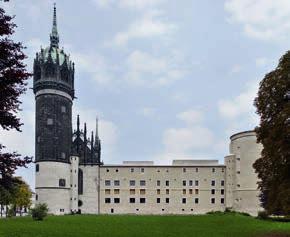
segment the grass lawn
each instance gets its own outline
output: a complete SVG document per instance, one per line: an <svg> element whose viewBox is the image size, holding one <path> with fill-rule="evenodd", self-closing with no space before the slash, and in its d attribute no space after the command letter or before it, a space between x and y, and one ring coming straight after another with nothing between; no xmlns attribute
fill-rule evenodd
<svg viewBox="0 0 290 237"><path fill-rule="evenodd" d="M9 219L0 219L0 236L11 237L77 237L88 237L92 236L113 237L166 237L201 236L211 237L212 236L228 236L232 237L247 236L255 236L259 237L266 236L290 236L290 223L267 221L258 220L254 218L231 213L229 214L216 214L197 216L145 216L123 215L103 215L99 216L95 215L53 216L50 216L43 221L38 222L31 219L31 217L20 217Z"/></svg>

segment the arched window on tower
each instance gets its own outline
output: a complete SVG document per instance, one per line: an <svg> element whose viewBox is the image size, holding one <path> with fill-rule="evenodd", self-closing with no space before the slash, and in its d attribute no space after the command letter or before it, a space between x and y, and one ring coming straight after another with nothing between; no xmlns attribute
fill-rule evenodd
<svg viewBox="0 0 290 237"><path fill-rule="evenodd" d="M83 172L80 168L78 171L78 192L79 196L81 194L83 194Z"/></svg>

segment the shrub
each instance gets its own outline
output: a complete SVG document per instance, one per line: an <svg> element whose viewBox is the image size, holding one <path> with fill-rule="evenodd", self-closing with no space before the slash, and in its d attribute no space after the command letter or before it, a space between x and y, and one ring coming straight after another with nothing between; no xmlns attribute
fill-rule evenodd
<svg viewBox="0 0 290 237"><path fill-rule="evenodd" d="M47 216L48 210L47 204L43 203L44 204L38 204L33 208L31 209L31 213L33 220L42 220Z"/></svg>
<svg viewBox="0 0 290 237"><path fill-rule="evenodd" d="M268 213L265 211L259 211L258 214L258 218L260 219L264 219L262 220L268 219Z"/></svg>

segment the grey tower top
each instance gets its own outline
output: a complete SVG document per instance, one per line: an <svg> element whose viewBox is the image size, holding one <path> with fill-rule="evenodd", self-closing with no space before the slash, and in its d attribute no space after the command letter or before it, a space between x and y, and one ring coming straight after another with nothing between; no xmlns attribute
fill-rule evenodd
<svg viewBox="0 0 290 237"><path fill-rule="evenodd" d="M57 29L57 25L56 10L56 5L54 2L54 7L53 20L52 33L50 35L50 42L52 47L54 47L58 48L59 41L59 37Z"/></svg>
<svg viewBox="0 0 290 237"><path fill-rule="evenodd" d="M34 92L37 96L39 91L46 89L55 90L59 91L63 94L64 92L72 101L74 98L74 63L70 59L69 55L66 54L63 49L59 49L59 37L57 29L56 7L54 4L53 18L53 22L52 31L50 35L50 44L48 47L42 48L40 52L36 53L36 57L34 61Z"/></svg>

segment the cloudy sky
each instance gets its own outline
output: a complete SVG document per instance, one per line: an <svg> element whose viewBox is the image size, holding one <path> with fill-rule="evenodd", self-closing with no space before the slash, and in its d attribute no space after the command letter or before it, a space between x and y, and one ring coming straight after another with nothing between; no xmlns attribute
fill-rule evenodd
<svg viewBox="0 0 290 237"><path fill-rule="evenodd" d="M217 159L223 164L223 157L228 154L229 136L237 132L253 129L259 123L252 103L260 81L264 75L275 67L280 57L290 46L290 0L121 0L85 0L79 1L57 0L58 29L60 36L60 44L76 63L76 97L73 109L75 125L76 114L80 114L81 122L86 121L90 130L94 129L96 115L100 118L100 135L102 142L102 158L105 163L119 163L125 160L152 160L159 164L169 164L172 159ZM9 3L0 3L8 13L16 15L15 20L18 26L16 30L15 39L23 42L28 56L27 65L31 71L34 56L39 49L48 45L52 22L53 0L14 0ZM16 150L24 155L34 155L34 123L35 105L33 91L29 89L23 97L21 117L24 124L22 133L0 131L0 141L12 150ZM17 171L33 186L34 184L34 166Z"/></svg>

